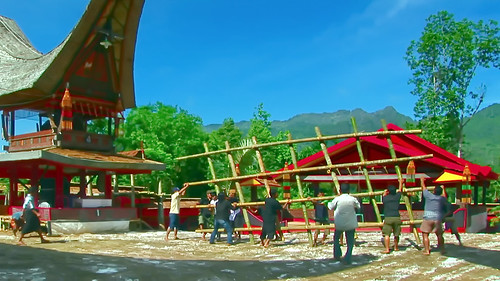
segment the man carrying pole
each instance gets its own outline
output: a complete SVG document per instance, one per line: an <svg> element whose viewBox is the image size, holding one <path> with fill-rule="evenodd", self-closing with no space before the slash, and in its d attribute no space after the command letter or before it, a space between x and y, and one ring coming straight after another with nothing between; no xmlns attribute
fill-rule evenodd
<svg viewBox="0 0 500 281"><path fill-rule="evenodd" d="M423 220L420 229L422 233L424 248L424 255L430 255L430 248L429 233L433 232L436 234L438 242L438 246L442 254L445 252L444 247L444 242L442 224L442 220L444 216L447 212L447 202L446 198L442 196L443 188L440 186L435 187L433 194L429 191L425 185L425 181L422 177L420 180L423 191L423 195L425 199L425 202Z"/></svg>
<svg viewBox="0 0 500 281"><path fill-rule="evenodd" d="M382 230L384 236L385 254L390 254L390 249L389 247L390 243L390 236L392 232L394 235L394 251L398 251L399 236L401 232L401 220L399 212L399 208L401 196L401 192L403 187L403 179L399 179L399 188L397 191L395 186L389 185L382 199L383 204L384 208L384 224Z"/></svg>
<svg viewBox="0 0 500 281"><path fill-rule="evenodd" d="M184 183L183 187L184 188L180 189L177 187L172 188L173 192L171 195L171 204L169 214L169 226L167 229L166 233L165 240L169 241L169 235L172 229L174 230L174 239L178 239L178 238L177 234L180 223L180 219L179 215L180 211L180 202L181 198L185 193L189 185L188 183Z"/></svg>

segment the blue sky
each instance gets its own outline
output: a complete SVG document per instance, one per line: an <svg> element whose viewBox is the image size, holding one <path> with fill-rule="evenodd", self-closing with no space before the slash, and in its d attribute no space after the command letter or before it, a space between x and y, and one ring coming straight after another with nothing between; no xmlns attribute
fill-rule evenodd
<svg viewBox="0 0 500 281"><path fill-rule="evenodd" d="M231 117L236 121L249 120L260 102L273 120L286 120L297 114L331 112L361 108L369 112L376 111L390 105L400 112L413 117L413 106L416 100L410 93L411 87L406 83L411 75L403 57L410 41L419 39L428 16L442 10L448 10L458 21L465 17L473 21L493 19L500 22L500 1L488 0L428 0L414 1L404 0L348 1L316 0L312 1L284 0L146 0L139 28L135 62L136 99L138 107L159 101L168 105L176 105L203 119L204 124L222 123L225 118ZM62 42L80 18L88 4L88 0L1 0L0 14L14 19L39 51L46 53ZM500 71L495 68L478 72L473 89L481 83L488 85L484 106L500 102Z"/></svg>

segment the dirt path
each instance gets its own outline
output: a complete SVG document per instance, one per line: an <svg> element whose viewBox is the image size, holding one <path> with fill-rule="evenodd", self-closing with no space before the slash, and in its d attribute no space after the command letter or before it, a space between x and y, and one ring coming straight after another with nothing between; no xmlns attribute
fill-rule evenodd
<svg viewBox="0 0 500 281"><path fill-rule="evenodd" d="M457 246L453 236L445 234L447 252L444 256L435 251L429 256L425 256L413 246L413 236L402 236L401 251L386 255L381 253L382 247L380 233L359 233L351 266L332 260L332 243L312 248L308 246L306 234L285 234L286 242L274 242L272 247L265 249L256 244L250 244L247 237L240 243L233 246L227 246L222 242L212 245L205 241L200 241L200 235L192 232L179 232L180 240L164 241L164 232L134 232L119 234L87 234L50 237L51 244L41 244L38 238L26 239L27 246L17 246L16 241L10 232L0 232L0 279L5 280L266 280L333 280L343 278L353 280L500 280L500 234L463 234L464 247Z"/></svg>

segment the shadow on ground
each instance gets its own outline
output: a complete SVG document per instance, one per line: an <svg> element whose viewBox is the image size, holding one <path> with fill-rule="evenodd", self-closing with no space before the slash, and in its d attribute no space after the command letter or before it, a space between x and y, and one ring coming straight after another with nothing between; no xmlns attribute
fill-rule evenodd
<svg viewBox="0 0 500 281"><path fill-rule="evenodd" d="M445 252L444 256L462 259L471 263L491 267L496 269L500 269L500 251L496 250L482 249L479 250L476 248L464 246L445 244L446 254Z"/></svg>
<svg viewBox="0 0 500 281"><path fill-rule="evenodd" d="M151 259L119 257L98 255L79 254L5 244L0 244L0 279L5 280L139 280L260 280L316 277L362 266L373 261L377 257L370 255L361 255L353 256L353 265L347 265L331 260L267 261L224 261L202 260L173 260Z"/></svg>

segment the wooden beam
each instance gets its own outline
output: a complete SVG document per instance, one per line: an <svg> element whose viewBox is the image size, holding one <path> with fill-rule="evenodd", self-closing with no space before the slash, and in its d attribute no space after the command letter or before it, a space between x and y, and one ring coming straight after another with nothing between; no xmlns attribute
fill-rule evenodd
<svg viewBox="0 0 500 281"><path fill-rule="evenodd" d="M426 155L408 157L404 157L393 159L387 159L368 161L364 161L349 163L345 163L329 165L313 167L303 168L298 168L287 170L285 170L247 175L217 179L194 182L188 183L192 186L197 185L205 185L211 183L221 182L228 181L238 181L252 178L261 177L263 178L275 175L291 174L296 173L301 173L326 170L339 168L356 167L361 166L380 165L392 163L407 162L411 160L420 160L434 157L431 153Z"/></svg>
<svg viewBox="0 0 500 281"><path fill-rule="evenodd" d="M248 149L254 149L267 147L271 146L282 145L291 145L305 142L324 141L338 139L342 139L354 137L377 136L392 135L415 134L420 134L423 130L402 130L400 131L381 131L362 133L358 133L344 134L328 136L323 136L320 138L316 137L291 140L281 141L269 143L255 144L249 147L240 147L220 150L185 156L175 158L177 161L207 156L241 150Z"/></svg>

